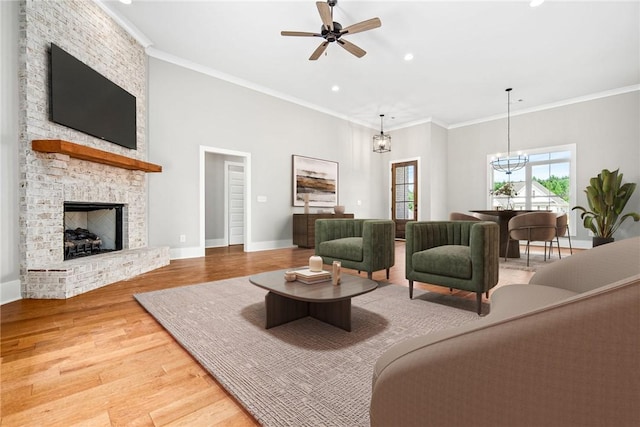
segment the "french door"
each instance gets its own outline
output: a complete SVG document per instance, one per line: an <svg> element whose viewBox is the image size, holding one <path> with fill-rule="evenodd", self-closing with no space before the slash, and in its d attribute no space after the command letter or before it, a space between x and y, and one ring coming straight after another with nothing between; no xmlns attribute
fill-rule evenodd
<svg viewBox="0 0 640 427"><path fill-rule="evenodd" d="M418 165L417 160L407 161L408 162L393 163L391 168L392 184L392 218L395 222L396 226L396 238L405 238L405 234L406 222L416 220L417 216L418 196Z"/></svg>

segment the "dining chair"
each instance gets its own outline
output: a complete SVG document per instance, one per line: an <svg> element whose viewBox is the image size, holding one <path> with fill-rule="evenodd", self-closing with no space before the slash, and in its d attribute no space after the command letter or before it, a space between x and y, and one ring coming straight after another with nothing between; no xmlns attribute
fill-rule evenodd
<svg viewBox="0 0 640 427"><path fill-rule="evenodd" d="M530 254L530 242L535 241L539 241L544 242L544 259L546 262L547 256L547 241L551 246L556 238L556 230L557 224L555 212L533 212L518 215L510 219L508 225L508 233L506 253L508 253L509 244L512 240L516 241L525 240L527 241L526 251L527 255L527 266L529 266ZM508 259L505 255L505 261Z"/></svg>
<svg viewBox="0 0 640 427"><path fill-rule="evenodd" d="M559 257L561 259L561 252L559 244L559 237L567 237L568 239L570 250L570 254L573 254L572 250L572 246L569 228L568 221L568 213L561 213L557 214L556 221L556 239L558 247ZM552 246L551 244L549 254L551 257L552 250Z"/></svg>

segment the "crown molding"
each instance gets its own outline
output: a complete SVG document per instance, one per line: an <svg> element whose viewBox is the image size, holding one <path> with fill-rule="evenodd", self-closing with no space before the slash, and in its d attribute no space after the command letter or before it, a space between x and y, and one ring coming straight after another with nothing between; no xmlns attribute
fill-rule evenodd
<svg viewBox="0 0 640 427"><path fill-rule="evenodd" d="M640 91L640 84L636 84L619 88L596 93L592 94L551 103L516 111L516 112L511 111L511 117L552 109L584 102L637 91ZM450 125L447 129L453 129L482 123L506 118L508 114L499 114L483 118Z"/></svg>

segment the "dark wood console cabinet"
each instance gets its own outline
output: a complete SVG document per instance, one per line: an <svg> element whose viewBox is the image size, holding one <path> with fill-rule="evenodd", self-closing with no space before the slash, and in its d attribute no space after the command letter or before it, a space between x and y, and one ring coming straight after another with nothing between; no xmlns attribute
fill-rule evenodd
<svg viewBox="0 0 640 427"><path fill-rule="evenodd" d="M343 214L338 214L325 213L321 214L293 214L293 244L305 248L315 248L315 220L318 219L346 218L354 218L354 214L345 213Z"/></svg>

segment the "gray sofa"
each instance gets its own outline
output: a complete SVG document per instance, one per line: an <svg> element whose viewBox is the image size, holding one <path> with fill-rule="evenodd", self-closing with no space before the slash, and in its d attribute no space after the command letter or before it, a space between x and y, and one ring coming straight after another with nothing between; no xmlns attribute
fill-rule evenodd
<svg viewBox="0 0 640 427"><path fill-rule="evenodd" d="M373 426L640 426L640 237L618 241L581 252L544 267L531 278L529 284L502 286L491 295L491 314L462 326L425 335L393 346L378 359L374 368L370 414Z"/></svg>

